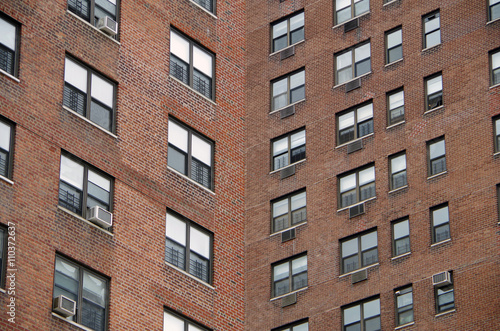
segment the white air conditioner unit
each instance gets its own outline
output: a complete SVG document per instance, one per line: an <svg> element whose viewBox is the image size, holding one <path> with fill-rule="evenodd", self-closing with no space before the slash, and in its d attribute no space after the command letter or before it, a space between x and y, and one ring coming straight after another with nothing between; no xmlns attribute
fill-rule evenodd
<svg viewBox="0 0 500 331"><path fill-rule="evenodd" d="M450 272L446 271L439 273L432 276L433 281L433 285L436 286L448 285L452 283L451 278Z"/></svg>
<svg viewBox="0 0 500 331"><path fill-rule="evenodd" d="M111 227L112 225L113 214L99 206L94 206L89 209L89 212L86 219L106 229Z"/></svg>
<svg viewBox="0 0 500 331"><path fill-rule="evenodd" d="M105 17L100 18L96 26L98 29L111 36L115 36L117 34L118 28L118 23L108 16L103 16Z"/></svg>
<svg viewBox="0 0 500 331"><path fill-rule="evenodd" d="M53 311L60 315L64 316L65 317L70 317L75 315L76 307L76 302L62 295L60 295L53 299Z"/></svg>

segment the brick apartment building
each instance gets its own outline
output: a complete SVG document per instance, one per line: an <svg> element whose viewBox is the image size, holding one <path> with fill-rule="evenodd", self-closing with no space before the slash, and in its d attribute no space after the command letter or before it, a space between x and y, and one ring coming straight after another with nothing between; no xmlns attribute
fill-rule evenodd
<svg viewBox="0 0 500 331"><path fill-rule="evenodd" d="M65 0L4 0L0 2L0 316L0 330L114 330L219 331L390 330L499 330L500 287L498 243L500 172L500 4L498 0L464 1L370 0L273 0L263 1L179 0L175 1Z"/></svg>

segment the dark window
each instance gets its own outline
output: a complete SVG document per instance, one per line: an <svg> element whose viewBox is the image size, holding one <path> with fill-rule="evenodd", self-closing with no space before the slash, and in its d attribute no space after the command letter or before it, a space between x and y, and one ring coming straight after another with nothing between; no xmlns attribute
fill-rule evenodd
<svg viewBox="0 0 500 331"><path fill-rule="evenodd" d="M371 71L371 62L370 41L356 46L335 55L336 65L336 85L342 84L354 78L358 77Z"/></svg>
<svg viewBox="0 0 500 331"><path fill-rule="evenodd" d="M443 94L442 77L441 73L436 75L432 76L425 79L426 106L425 110L428 111L439 107L443 105Z"/></svg>
<svg viewBox="0 0 500 331"><path fill-rule="evenodd" d="M396 61L403 58L402 41L402 29L403 28L399 27L386 33L386 63L388 64Z"/></svg>
<svg viewBox="0 0 500 331"><path fill-rule="evenodd" d="M381 330L380 309L380 298L375 299L371 298L355 304L344 307L342 307L343 331L377 331Z"/></svg>
<svg viewBox="0 0 500 331"><path fill-rule="evenodd" d="M373 121L373 105L370 101L370 103L354 107L345 112L337 114L338 136L338 145L340 145L373 133L374 128Z"/></svg>
<svg viewBox="0 0 500 331"><path fill-rule="evenodd" d="M14 124L6 120L0 119L0 176L7 178L12 179L13 155L14 137L15 135Z"/></svg>
<svg viewBox="0 0 500 331"><path fill-rule="evenodd" d="M282 168L306 158L306 148L305 146L306 142L305 129L302 130L288 134L284 136L277 138L272 141L272 156L273 170L276 170Z"/></svg>
<svg viewBox="0 0 500 331"><path fill-rule="evenodd" d="M97 331L107 330L108 288L109 287L108 280L89 269L60 256L56 256L55 265L54 285L53 298L62 295L76 302L76 316L68 317L67 319Z"/></svg>
<svg viewBox="0 0 500 331"><path fill-rule="evenodd" d="M166 219L166 232L165 261L183 270L207 283L211 283L212 247L212 236L205 230L185 218L168 211Z"/></svg>
<svg viewBox="0 0 500 331"><path fill-rule="evenodd" d="M114 131L114 116L116 104L116 84L94 71L67 57L66 56L65 63L63 105L71 110L84 117L106 130L112 132Z"/></svg>
<svg viewBox="0 0 500 331"><path fill-rule="evenodd" d="M209 189L213 189L213 168L214 148L213 143L193 130L169 118L168 131L168 166L192 179L196 182Z"/></svg>
<svg viewBox="0 0 500 331"><path fill-rule="evenodd" d="M164 311L164 318L163 331L208 331L210 330L180 315L169 311Z"/></svg>
<svg viewBox="0 0 500 331"><path fill-rule="evenodd" d="M296 225L302 223L306 222L307 218L306 209L306 191L291 194L285 197L272 202L273 232L278 232Z"/></svg>
<svg viewBox="0 0 500 331"><path fill-rule="evenodd" d="M500 152L500 117L497 117L493 119L494 135L494 149L496 153Z"/></svg>
<svg viewBox="0 0 500 331"><path fill-rule="evenodd" d="M401 89L396 91L388 93L387 96L388 120L388 126L393 125L397 123L403 122L405 119L404 96L404 91L405 90Z"/></svg>
<svg viewBox="0 0 500 331"><path fill-rule="evenodd" d="M0 70L1 70L13 76L18 76L19 49L20 31L20 24L9 18L0 13Z"/></svg>
<svg viewBox="0 0 500 331"><path fill-rule="evenodd" d="M440 15L439 11L437 11L423 16L423 28L424 32L423 45L424 49L432 47L441 43L440 28Z"/></svg>
<svg viewBox="0 0 500 331"><path fill-rule="evenodd" d="M448 205L446 204L431 208L432 230L432 243L437 243L451 238L450 230L449 215Z"/></svg>
<svg viewBox="0 0 500 331"><path fill-rule="evenodd" d="M370 4L369 0L335 0L335 20L336 24L340 24L353 18L359 16L364 13L369 12L370 8Z"/></svg>
<svg viewBox="0 0 500 331"><path fill-rule="evenodd" d="M404 219L395 221L392 223L393 235L393 256L398 256L410 252L410 235L409 222L408 217Z"/></svg>
<svg viewBox="0 0 500 331"><path fill-rule="evenodd" d="M444 136L431 141L427 142L428 162L428 173L429 177L437 174L445 172L447 169L446 162L445 147L445 143Z"/></svg>
<svg viewBox="0 0 500 331"><path fill-rule="evenodd" d="M307 286L308 285L307 270L307 255L304 255L292 258L285 261L276 263L272 265L272 281L273 285L272 287L273 297L280 296Z"/></svg>
<svg viewBox="0 0 500 331"><path fill-rule="evenodd" d="M118 9L119 0L68 0L68 10L96 27L101 18L103 18L107 16L117 23L118 19Z"/></svg>
<svg viewBox="0 0 500 331"><path fill-rule="evenodd" d="M216 0L192 0L192 1L200 6L211 13L215 14L216 8Z"/></svg>
<svg viewBox="0 0 500 331"><path fill-rule="evenodd" d="M170 75L174 77L195 90L204 96L210 99L215 99L215 88L213 80L215 69L215 59L214 55L196 44L192 40L171 29L170 38Z"/></svg>
<svg viewBox="0 0 500 331"><path fill-rule="evenodd" d="M5 288L5 284L7 265L7 261L8 239L8 230L7 226L3 225L0 225L0 288Z"/></svg>
<svg viewBox="0 0 500 331"><path fill-rule="evenodd" d="M342 273L348 273L355 270L374 264L378 262L378 254L377 231L376 230L361 234L340 240L341 246L342 265L341 266Z"/></svg>
<svg viewBox="0 0 500 331"><path fill-rule="evenodd" d="M272 87L272 110L277 110L299 101L305 99L305 73L304 69L299 71L280 78L276 80L271 83Z"/></svg>
<svg viewBox="0 0 500 331"><path fill-rule="evenodd" d="M275 328L270 331L307 331L309 330L308 321L306 320L302 320L300 321L295 322L276 328Z"/></svg>
<svg viewBox="0 0 500 331"><path fill-rule="evenodd" d="M407 185L406 157L405 151L403 152L390 157L389 156L390 172L390 190L394 190Z"/></svg>
<svg viewBox="0 0 500 331"><path fill-rule="evenodd" d="M112 191L113 179L95 168L69 155L61 155L59 193L59 205L83 217L87 217L88 212L91 207L98 206L108 211L111 211L112 205Z"/></svg>
<svg viewBox="0 0 500 331"><path fill-rule="evenodd" d="M411 285L395 291L396 307L396 325L400 326L414 321L413 302L412 286Z"/></svg>
<svg viewBox="0 0 500 331"><path fill-rule="evenodd" d="M340 176L338 180L339 184L339 208L346 207L368 199L374 197L376 193L375 190L375 169L373 165L361 168Z"/></svg>
<svg viewBox="0 0 500 331"><path fill-rule="evenodd" d="M272 24L272 51L275 52L294 44L300 41L304 40L304 12L293 14L293 15L277 22Z"/></svg>
<svg viewBox="0 0 500 331"><path fill-rule="evenodd" d="M434 288L436 308L436 312L437 314L441 313L455 309L454 296L453 275L451 271L449 273L450 281L442 285L436 285Z"/></svg>
<svg viewBox="0 0 500 331"><path fill-rule="evenodd" d="M491 86L495 85L500 84L500 51L495 51L497 52L490 53L491 73ZM500 12L500 1L498 5Z"/></svg>
<svg viewBox="0 0 500 331"><path fill-rule="evenodd" d="M500 0L489 0L489 21L492 21L497 19L500 18Z"/></svg>

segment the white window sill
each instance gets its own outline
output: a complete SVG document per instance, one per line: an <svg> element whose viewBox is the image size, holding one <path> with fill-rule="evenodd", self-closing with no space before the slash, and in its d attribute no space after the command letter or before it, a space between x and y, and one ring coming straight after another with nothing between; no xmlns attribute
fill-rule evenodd
<svg viewBox="0 0 500 331"><path fill-rule="evenodd" d="M398 330L404 328L415 324L415 322L410 322L399 326L394 329L394 330Z"/></svg>
<svg viewBox="0 0 500 331"><path fill-rule="evenodd" d="M493 85L488 88L491 89L492 89L500 86L500 83Z"/></svg>
<svg viewBox="0 0 500 331"><path fill-rule="evenodd" d="M291 104L289 104L285 106L275 110L273 110L269 113L270 115L278 112L281 111L281 110L291 106L294 105L301 103L306 101L305 97L304 99L299 100Z"/></svg>
<svg viewBox="0 0 500 331"><path fill-rule="evenodd" d="M53 316L62 320L83 330L90 331L94 331L94 329L91 329L75 322L65 318L65 317L59 315L53 312L52 311L52 316Z"/></svg>
<svg viewBox="0 0 500 331"><path fill-rule="evenodd" d="M106 234L112 237L114 237L114 234L111 232L89 221L77 214L63 207L58 205L57 208L58 209L70 215L87 224L96 229L101 231Z"/></svg>
<svg viewBox="0 0 500 331"><path fill-rule="evenodd" d="M101 127L95 123L91 121L87 118L79 114L67 107L63 105L63 109L64 109L72 114L76 116L102 131L107 134L116 139L118 138L116 135L109 131Z"/></svg>
<svg viewBox="0 0 500 331"><path fill-rule="evenodd" d="M383 7L388 6L395 3L399 1L400 0L393 0L391 1L390 1L386 3L383 4Z"/></svg>
<svg viewBox="0 0 500 331"><path fill-rule="evenodd" d="M305 221L301 223L287 228L283 230L278 231L271 234L270 237L275 237L273 236L279 235L284 232L288 231L292 229L295 229L302 226L307 224L307 221Z"/></svg>
<svg viewBox="0 0 500 331"><path fill-rule="evenodd" d="M357 141L362 140L366 138L370 137L374 135L374 132L373 132L369 134L359 138L357 138L348 142L342 144L335 147L335 149L337 149L348 145Z"/></svg>
<svg viewBox="0 0 500 331"><path fill-rule="evenodd" d="M216 106L217 104L215 101L209 98L197 91L193 88L175 77L169 74L169 78L173 79L173 80L178 82L189 89L189 90L193 92L204 99ZM215 94L215 91L214 92Z"/></svg>
<svg viewBox="0 0 500 331"><path fill-rule="evenodd" d="M196 277L195 277L182 269L179 268L165 261L164 261L167 266L172 268L187 276L203 285L204 285L213 290L215 290L215 287L214 287L208 283L207 283Z"/></svg>
<svg viewBox="0 0 500 331"><path fill-rule="evenodd" d="M486 25L487 25L500 21L500 18L497 18L493 20L487 22Z"/></svg>
<svg viewBox="0 0 500 331"><path fill-rule="evenodd" d="M492 155L495 157L496 157L500 156L500 151L496 152Z"/></svg>
<svg viewBox="0 0 500 331"><path fill-rule="evenodd" d="M20 80L16 77L5 71L0 69L0 73L17 82L18 83L20 83Z"/></svg>
<svg viewBox="0 0 500 331"><path fill-rule="evenodd" d="M434 179L434 178L442 176L448 173L448 171L446 170L444 171L439 173L431 176L427 177L427 180Z"/></svg>
<svg viewBox="0 0 500 331"><path fill-rule="evenodd" d="M107 34L103 32L93 25L83 19L75 14L68 10L66 12L70 14L72 16L83 22L94 29L94 30L98 32L102 35L106 37L110 40L117 44L117 45L121 45L121 43L117 40L113 38Z"/></svg>
<svg viewBox="0 0 500 331"><path fill-rule="evenodd" d="M365 269L370 269L376 267L380 265L378 261L377 263L361 268L357 269L347 273L341 274L339 277L339 279L350 275L356 273Z"/></svg>
<svg viewBox="0 0 500 331"><path fill-rule="evenodd" d="M0 175L0 179L1 181L5 181L7 183L11 185L14 185L14 182L11 180L5 177Z"/></svg>
<svg viewBox="0 0 500 331"><path fill-rule="evenodd" d="M442 110L440 109L444 108L444 105L440 105L442 106L439 106L435 108L428 110L425 111L424 114L425 115L429 114L438 110Z"/></svg>
<svg viewBox="0 0 500 331"><path fill-rule="evenodd" d="M396 189L391 190L387 193L390 194L395 193L397 192L405 189L408 188L408 185L405 185Z"/></svg>
<svg viewBox="0 0 500 331"><path fill-rule="evenodd" d="M215 196L215 192L212 190L202 185L185 175L171 167L167 165L167 169L170 170L179 175L185 179L203 189L209 193L214 194Z"/></svg>
<svg viewBox="0 0 500 331"><path fill-rule="evenodd" d="M8 292L4 289L2 288L0 288L0 289L0 293L4 293L4 294Z"/></svg>
<svg viewBox="0 0 500 331"><path fill-rule="evenodd" d="M360 204L365 203L369 201L377 199L375 195L374 197L372 197L368 199L355 203L355 204L344 207L341 208L336 211L339 212L340 212L351 208Z"/></svg>
<svg viewBox="0 0 500 331"><path fill-rule="evenodd" d="M390 63L386 64L384 67L386 68L396 64L403 61L404 58L400 58L402 59L399 59Z"/></svg>
<svg viewBox="0 0 500 331"><path fill-rule="evenodd" d="M435 318L450 314L456 312L456 309L453 309L451 310L437 314L436 313Z"/></svg>
<svg viewBox="0 0 500 331"><path fill-rule="evenodd" d="M434 45L433 46L422 49L421 53L422 52L423 53L433 49L443 44L441 43Z"/></svg>
<svg viewBox="0 0 500 331"><path fill-rule="evenodd" d="M406 253L405 253L391 258L391 261L397 260L407 256L411 255L411 251Z"/></svg>
<svg viewBox="0 0 500 331"><path fill-rule="evenodd" d="M386 127L386 130L391 129L398 126L405 124L405 120L402 121L397 123L396 123Z"/></svg>
<svg viewBox="0 0 500 331"><path fill-rule="evenodd" d="M203 7L193 1L189 1L193 4L198 7L211 16L216 19L217 19L217 16Z"/></svg>
<svg viewBox="0 0 500 331"><path fill-rule="evenodd" d="M288 46L277 51L273 52L270 55L269 53L269 57L270 57L274 55L278 54L287 49L298 45L305 42L305 39L301 39L303 40L297 42L294 44Z"/></svg>
<svg viewBox="0 0 500 331"><path fill-rule="evenodd" d="M297 290L275 297L271 298L270 300L271 302L282 298L292 294L295 293L297 293L308 289L308 286L301 288Z"/></svg>
<svg viewBox="0 0 500 331"><path fill-rule="evenodd" d="M337 24L332 27L332 29L335 29L349 22L362 17L366 15L370 14L370 11L366 11L368 12L362 13L362 14L352 18L348 20L341 23Z"/></svg>
<svg viewBox="0 0 500 331"><path fill-rule="evenodd" d="M447 238L449 239L446 239L442 241L432 244L431 245L430 247L435 247L446 243L451 242L451 238Z"/></svg>
<svg viewBox="0 0 500 331"><path fill-rule="evenodd" d="M347 81L341 83L334 86L333 89L335 89L341 86L343 86L348 83L360 78L364 77L371 74L372 72L370 71L364 74L353 78Z"/></svg>
<svg viewBox="0 0 500 331"><path fill-rule="evenodd" d="M270 175L281 171L287 168L291 167L295 165L297 165L306 161L306 158L303 159L298 161L294 163L288 165L284 167L274 170L269 173Z"/></svg>

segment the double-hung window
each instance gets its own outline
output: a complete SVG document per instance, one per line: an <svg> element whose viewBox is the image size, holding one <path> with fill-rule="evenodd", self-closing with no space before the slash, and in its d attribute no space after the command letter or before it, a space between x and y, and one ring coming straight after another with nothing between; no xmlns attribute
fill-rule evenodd
<svg viewBox="0 0 500 331"><path fill-rule="evenodd" d="M396 325L399 326L404 325L410 323L414 321L413 306L413 294L412 285L405 287L395 291L396 307Z"/></svg>
<svg viewBox="0 0 500 331"><path fill-rule="evenodd" d="M61 156L60 171L59 194L59 205L83 217L88 217L90 207L98 206L108 211L111 211L112 205L112 193L113 179L95 168L69 155L65 154Z"/></svg>
<svg viewBox="0 0 500 331"><path fill-rule="evenodd" d="M381 330L380 309L380 298L375 299L371 298L355 304L342 308L343 331L352 331L356 330L361 331L377 331Z"/></svg>
<svg viewBox="0 0 500 331"><path fill-rule="evenodd" d="M347 112L343 112L337 115L338 131L338 145L340 145L373 133L373 102L349 109Z"/></svg>
<svg viewBox="0 0 500 331"><path fill-rule="evenodd" d="M276 170L282 168L306 158L306 142L305 129L301 129L301 130L287 134L284 136L277 138L272 141L272 170Z"/></svg>
<svg viewBox="0 0 500 331"><path fill-rule="evenodd" d="M446 165L445 142L444 137L440 137L427 143L428 155L428 176L431 177L431 176L445 172L447 169Z"/></svg>
<svg viewBox="0 0 500 331"><path fill-rule="evenodd" d="M295 44L303 40L304 40L304 12L299 12L288 17L284 19L272 24L272 52L276 52L291 45Z"/></svg>
<svg viewBox="0 0 500 331"><path fill-rule="evenodd" d="M405 218L400 220L395 221L392 223L393 241L392 250L393 248L393 256L399 256L410 252L410 238L409 219Z"/></svg>
<svg viewBox="0 0 500 331"><path fill-rule="evenodd" d="M67 319L97 331L103 331L107 329L108 291L109 285L109 281L104 277L80 265L60 256L56 256L55 265L53 299L61 295L76 302L76 314L71 317L67 317Z"/></svg>
<svg viewBox="0 0 500 331"><path fill-rule="evenodd" d="M404 89L398 89L398 90L391 92L387 94L388 121L389 126L405 121L404 94Z"/></svg>
<svg viewBox="0 0 500 331"><path fill-rule="evenodd" d="M343 208L374 197L375 197L375 169L373 165L361 168L360 168L339 177L338 183L339 187L339 208Z"/></svg>
<svg viewBox="0 0 500 331"><path fill-rule="evenodd" d="M0 70L5 72L13 76L17 76L18 63L19 59L19 49L20 29L20 25L16 22L5 16L0 13Z"/></svg>
<svg viewBox="0 0 500 331"><path fill-rule="evenodd" d="M165 261L187 272L193 276L207 283L211 283L212 255L212 235L207 231L198 226L194 223L172 212L168 212L166 219L166 232Z"/></svg>
<svg viewBox="0 0 500 331"><path fill-rule="evenodd" d="M308 285L307 268L307 255L303 255L291 258L285 261L279 262L272 265L272 289L273 297L280 296L295 291Z"/></svg>
<svg viewBox="0 0 500 331"><path fill-rule="evenodd" d="M340 240L341 246L341 257L342 255L341 269L343 274L374 264L378 262L378 253L377 230L361 234L355 236Z"/></svg>
<svg viewBox="0 0 500 331"><path fill-rule="evenodd" d="M498 50L498 51L490 53L491 73L491 85L493 86L499 84L500 84L500 50ZM499 4L499 12L500 10L500 2Z"/></svg>
<svg viewBox="0 0 500 331"><path fill-rule="evenodd" d="M423 16L423 23L424 29L423 45L424 49L432 47L441 43L440 24L440 15L439 11L437 11Z"/></svg>
<svg viewBox="0 0 500 331"><path fill-rule="evenodd" d="M192 1L200 6L209 12L213 14L215 14L216 10L216 0L190 0Z"/></svg>
<svg viewBox="0 0 500 331"><path fill-rule="evenodd" d="M394 190L407 185L406 157L406 154L403 152L390 157L389 159L390 165L390 190Z"/></svg>
<svg viewBox="0 0 500 331"><path fill-rule="evenodd" d="M305 70L301 69L300 71L290 74L284 77L279 78L271 83L272 85L272 110L277 110L299 101L305 99Z"/></svg>
<svg viewBox="0 0 500 331"><path fill-rule="evenodd" d="M492 21L500 18L500 0L489 0L489 12L488 10L489 16L489 21Z"/></svg>
<svg viewBox="0 0 500 331"><path fill-rule="evenodd" d="M94 71L86 67L67 57L65 61L63 104L64 106L106 130L112 132L114 131L114 116L116 105L116 84Z"/></svg>
<svg viewBox="0 0 500 331"><path fill-rule="evenodd" d="M118 19L118 4L119 0L68 0L68 10L96 27L101 18L108 17L117 23Z"/></svg>
<svg viewBox="0 0 500 331"><path fill-rule="evenodd" d="M213 189L213 171L214 145L211 141L189 128L169 118L168 129L168 166L186 176L205 187L209 189Z"/></svg>
<svg viewBox="0 0 500 331"><path fill-rule="evenodd" d="M0 119L0 176L11 179L12 177L13 156L14 130L14 124L1 118Z"/></svg>
<svg viewBox="0 0 500 331"><path fill-rule="evenodd" d="M435 286L434 289L436 308L436 313L438 314L453 310L455 307L453 277L452 271L449 271L450 282L444 284L439 286Z"/></svg>
<svg viewBox="0 0 500 331"><path fill-rule="evenodd" d="M403 28L400 27L385 33L386 39L386 63L388 64L396 61L403 58L402 41L402 29Z"/></svg>
<svg viewBox="0 0 500 331"><path fill-rule="evenodd" d="M306 209L306 194L305 190L300 192L291 194L283 198L280 198L272 203L273 223L272 222L273 233L292 227L298 224L306 222L307 218Z"/></svg>
<svg viewBox="0 0 500 331"><path fill-rule="evenodd" d="M335 20L336 24L340 24L351 19L367 12L369 12L370 8L370 4L369 0L335 0Z"/></svg>
<svg viewBox="0 0 500 331"><path fill-rule="evenodd" d="M275 328L270 331L308 331L309 329L307 320L303 320L295 322L276 328Z"/></svg>
<svg viewBox="0 0 500 331"><path fill-rule="evenodd" d="M209 331L208 329L178 314L168 311L164 311L164 318L163 331Z"/></svg>
<svg viewBox="0 0 500 331"><path fill-rule="evenodd" d="M432 234L432 243L437 243L451 238L450 231L449 214L448 205L446 204L431 208Z"/></svg>
<svg viewBox="0 0 500 331"><path fill-rule="evenodd" d="M342 84L352 79L370 72L371 70L371 59L370 42L365 43L358 45L335 55L336 63L336 85Z"/></svg>
<svg viewBox="0 0 500 331"><path fill-rule="evenodd" d="M206 50L178 32L171 30L170 37L170 75L174 77L209 99L215 100L215 88L213 78L215 74L215 56L210 52Z"/></svg>
<svg viewBox="0 0 500 331"><path fill-rule="evenodd" d="M495 153L496 153L500 152L500 116L495 118L494 118L493 122L494 132L494 149ZM1 135L1 130L0 133Z"/></svg>
<svg viewBox="0 0 500 331"><path fill-rule="evenodd" d="M424 110L429 111L435 109L443 105L443 93L442 76L440 72L439 74L431 76L425 79L426 109Z"/></svg>

